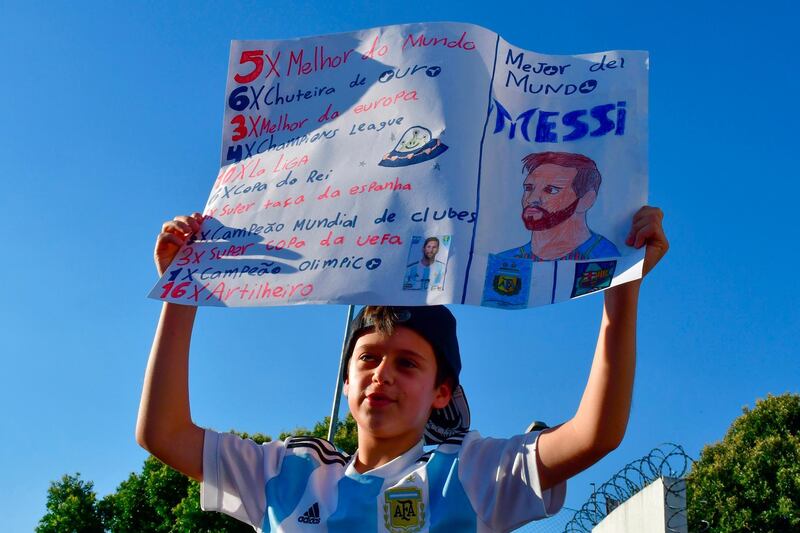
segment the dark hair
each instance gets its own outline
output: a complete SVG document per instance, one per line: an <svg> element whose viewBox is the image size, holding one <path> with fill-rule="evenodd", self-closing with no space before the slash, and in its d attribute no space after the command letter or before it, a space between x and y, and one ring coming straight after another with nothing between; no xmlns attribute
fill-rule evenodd
<svg viewBox="0 0 800 533"><path fill-rule="evenodd" d="M429 237L425 240L423 244L423 248L430 242L431 242L435 241L438 247L440 244L440 242L438 238L434 236L435 237Z"/></svg>
<svg viewBox="0 0 800 533"><path fill-rule="evenodd" d="M366 306L363 312L365 319L372 323L373 327L373 331L386 336L391 336L397 326L402 326L402 322L398 317L393 307L389 306ZM454 373L445 359L438 351L434 350L437 368L435 380L435 386L437 387L449 379L455 384ZM347 364L344 370L344 376L347 377L349 361L355 346L355 338L349 352L347 359Z"/></svg>
<svg viewBox="0 0 800 533"><path fill-rule="evenodd" d="M542 152L529 154L522 159L523 165L523 169L529 174L533 172L538 166L545 164L553 164L567 168L575 168L577 173L573 181L572 186L577 198L581 198L592 189L596 194L599 190L602 179L598 169L594 161L586 156L579 154L563 152Z"/></svg>

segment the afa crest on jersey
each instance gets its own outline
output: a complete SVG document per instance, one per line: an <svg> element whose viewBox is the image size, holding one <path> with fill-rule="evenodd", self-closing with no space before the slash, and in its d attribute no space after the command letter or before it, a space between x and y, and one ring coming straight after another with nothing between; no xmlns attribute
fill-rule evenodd
<svg viewBox="0 0 800 533"><path fill-rule="evenodd" d="M421 489L413 487L398 487L385 491L384 518L386 528L393 533L414 533L422 530L425 524L425 508L423 501Z"/></svg>

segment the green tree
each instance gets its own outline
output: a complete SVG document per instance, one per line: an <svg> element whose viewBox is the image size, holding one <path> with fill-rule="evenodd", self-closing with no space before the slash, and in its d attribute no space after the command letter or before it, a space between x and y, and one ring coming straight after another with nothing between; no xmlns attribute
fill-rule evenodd
<svg viewBox="0 0 800 533"><path fill-rule="evenodd" d="M104 531L97 505L96 496L91 481L81 481L79 472L74 475L65 475L58 481L51 483L48 492L45 514L40 520L36 529L36 533L99 533Z"/></svg>
<svg viewBox="0 0 800 533"><path fill-rule="evenodd" d="M169 532L174 521L172 511L186 495L190 481L187 477L168 467L150 455L145 461L140 474L133 473L117 487L116 492L104 498L100 506L106 528L117 533L154 532Z"/></svg>
<svg viewBox="0 0 800 533"><path fill-rule="evenodd" d="M348 454L353 454L357 447L357 426L355 421L351 414L348 414L344 420L339 421L336 428L333 441L336 447ZM299 436L308 435L321 438L327 438L330 417L326 417L322 420L317 422L311 430L304 427L299 427L290 432L284 432L279 435L279 440L284 440L292 436Z"/></svg>
<svg viewBox="0 0 800 533"><path fill-rule="evenodd" d="M161 462L151 455L145 461L141 474L132 473L127 480L122 482L114 493L105 497L99 504L105 528L116 533L155 533L177 531L210 532L225 531L251 531L251 528L225 515L214 513L202 513L199 503L199 484ZM250 438L259 443L271 441L270 437L259 433L255 434L237 433L244 438Z"/></svg>
<svg viewBox="0 0 800 533"><path fill-rule="evenodd" d="M251 532L252 528L224 514L203 512L200 508L200 484L175 471L150 455L144 462L141 472L133 473L117 487L115 492L98 501L94 492L92 482L81 482L79 475L63 477L60 481L52 483L48 493L47 513L41 518L37 533L89 533L109 531L116 533L159 533L163 532L224 533ZM338 425L334 441L340 449L352 454L357 444L356 421L349 415ZM328 420L327 416L310 430L303 428L281 434L281 439L299 435L327 436ZM233 432L244 438L249 438L260 444L272 440L269 436L259 433L252 434Z"/></svg>
<svg viewBox="0 0 800 533"><path fill-rule="evenodd" d="M754 409L744 408L741 416L735 420L721 442L705 447L687 479L687 503L690 531L701 531L704 522L708 522L711 531L723 533L736 532L780 533L800 530L800 395L784 394L757 401Z"/></svg>

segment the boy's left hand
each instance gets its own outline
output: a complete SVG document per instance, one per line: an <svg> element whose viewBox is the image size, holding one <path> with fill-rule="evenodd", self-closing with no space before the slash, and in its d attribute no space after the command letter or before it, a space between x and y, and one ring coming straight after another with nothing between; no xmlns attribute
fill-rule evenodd
<svg viewBox="0 0 800 533"><path fill-rule="evenodd" d="M646 244L646 249L642 276L647 274L661 259L667 252L669 244L664 232L662 223L664 215L662 210L656 207L644 206L634 215L631 230L625 243L638 249Z"/></svg>

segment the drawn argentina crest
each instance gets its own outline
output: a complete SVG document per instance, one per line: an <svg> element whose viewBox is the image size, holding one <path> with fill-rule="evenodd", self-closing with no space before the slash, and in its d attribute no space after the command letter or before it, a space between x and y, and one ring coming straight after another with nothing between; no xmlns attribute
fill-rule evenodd
<svg viewBox="0 0 800 533"><path fill-rule="evenodd" d="M399 486L385 491L384 518L386 528L393 533L414 533L422 530L425 525L425 507L423 503L422 491L419 487Z"/></svg>

